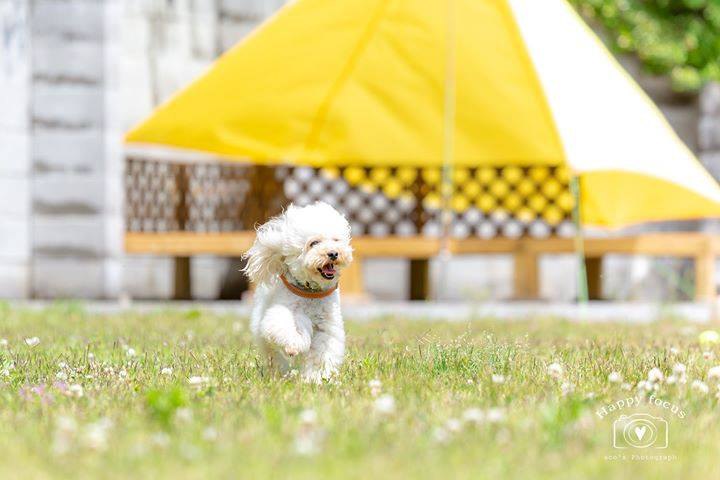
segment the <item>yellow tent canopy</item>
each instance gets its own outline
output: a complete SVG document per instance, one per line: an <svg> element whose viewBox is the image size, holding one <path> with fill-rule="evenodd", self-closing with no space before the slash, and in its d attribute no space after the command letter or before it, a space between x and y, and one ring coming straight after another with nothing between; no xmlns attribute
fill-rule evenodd
<svg viewBox="0 0 720 480"><path fill-rule="evenodd" d="M327 167L358 165L370 167L439 167L448 161L454 168L492 166L566 166L581 179L580 211L585 224L616 226L639 221L720 216L720 188L668 126L661 114L563 0L332 0L296 0L216 62L208 72L161 107L126 136L129 143L170 146L263 164L288 164ZM454 122L444 120L448 75L454 83ZM452 125L453 158L444 158L444 137ZM454 56L453 71L448 71L448 51Z"/></svg>

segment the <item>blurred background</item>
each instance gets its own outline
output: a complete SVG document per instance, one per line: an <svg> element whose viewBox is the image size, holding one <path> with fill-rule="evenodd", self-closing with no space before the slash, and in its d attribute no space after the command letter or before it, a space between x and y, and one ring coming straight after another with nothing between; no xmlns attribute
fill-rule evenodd
<svg viewBox="0 0 720 480"><path fill-rule="evenodd" d="M0 298L112 298L164 299L173 298L175 259L160 255L127 255L122 240L129 223L126 156L123 134L167 98L201 74L222 53L234 45L285 3L279 0L0 0ZM611 48L626 69L657 104L675 130L717 180L720 175L720 47L720 5L710 0L573 0L573 6ZM603 286L607 299L682 300L692 298L692 264L685 260L607 255L603 262ZM510 255L482 255L450 260L442 300L506 299L512 296L513 260ZM197 299L239 298L244 287L238 259L201 255L190 258L191 296ZM406 299L410 267L407 259L369 259L362 265L368 294L376 299ZM540 297L550 300L571 300L577 297L577 258L573 255L549 255L542 258ZM629 233L663 230L719 231L720 224L709 220L634 226ZM487 236L521 234L504 224L488 226ZM558 235L573 236L573 224L557 226ZM437 261L429 261L430 279L439 275Z"/></svg>

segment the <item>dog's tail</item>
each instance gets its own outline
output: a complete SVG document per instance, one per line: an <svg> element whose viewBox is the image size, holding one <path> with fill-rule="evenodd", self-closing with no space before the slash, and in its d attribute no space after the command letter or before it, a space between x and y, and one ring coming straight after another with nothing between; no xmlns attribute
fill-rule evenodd
<svg viewBox="0 0 720 480"><path fill-rule="evenodd" d="M258 284L269 283L274 282L283 271L282 253L283 239L283 234L285 219L284 214L270 220L258 228L256 238L253 245L242 257L248 261L242 271L247 275L251 282Z"/></svg>

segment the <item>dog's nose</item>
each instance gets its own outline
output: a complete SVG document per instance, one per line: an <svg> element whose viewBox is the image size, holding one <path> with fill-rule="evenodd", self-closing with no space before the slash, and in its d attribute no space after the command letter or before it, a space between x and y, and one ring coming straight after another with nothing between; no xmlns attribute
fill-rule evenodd
<svg viewBox="0 0 720 480"><path fill-rule="evenodd" d="M328 252L327 255L332 261L337 260L338 257L338 253L333 251L334 252Z"/></svg>

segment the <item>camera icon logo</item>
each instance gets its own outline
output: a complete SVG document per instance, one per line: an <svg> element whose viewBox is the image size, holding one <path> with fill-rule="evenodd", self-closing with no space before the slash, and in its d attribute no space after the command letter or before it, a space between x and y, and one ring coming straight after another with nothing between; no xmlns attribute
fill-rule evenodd
<svg viewBox="0 0 720 480"><path fill-rule="evenodd" d="M640 449L647 448L663 449L668 447L668 422L662 418L643 413L636 413L631 415L621 415L613 424L613 447L619 449L636 448Z"/></svg>

